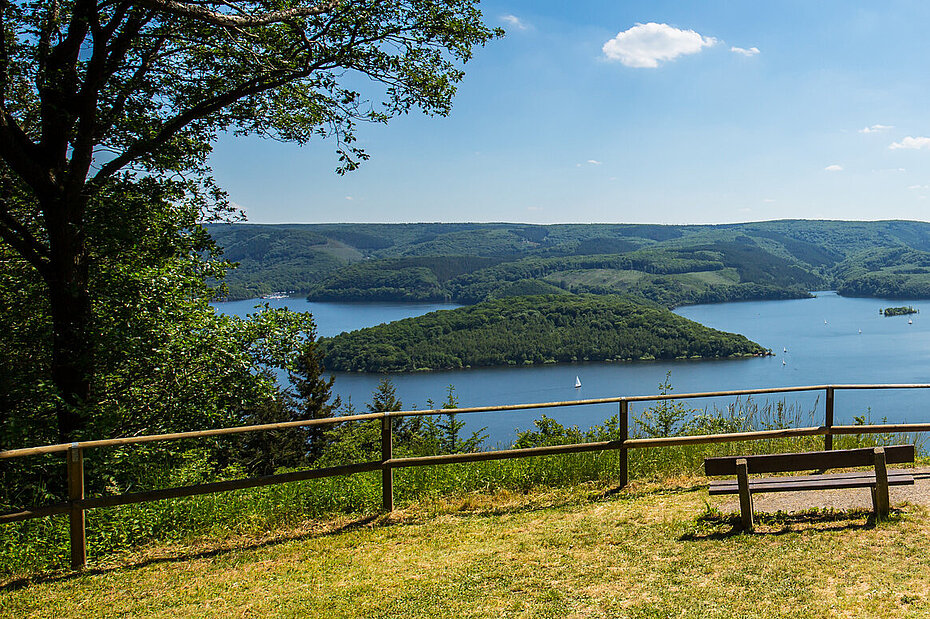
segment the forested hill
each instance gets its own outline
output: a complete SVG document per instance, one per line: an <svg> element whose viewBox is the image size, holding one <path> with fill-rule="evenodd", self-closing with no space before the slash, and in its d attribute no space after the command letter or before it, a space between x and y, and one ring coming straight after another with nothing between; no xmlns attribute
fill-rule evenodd
<svg viewBox="0 0 930 619"><path fill-rule="evenodd" d="M321 339L319 343L325 368L336 371L390 372L487 366L522 365L592 361L628 361L685 358L715 358L761 355L770 352L743 336L714 330L679 316L666 309L607 295L544 295L483 302L474 306L433 312L422 316Z"/></svg>
<svg viewBox="0 0 930 619"><path fill-rule="evenodd" d="M706 226L673 226L634 224L565 224L553 225L456 223L450 224L400 224L212 225L208 228L229 259L241 265L228 275L229 299L247 298L280 290L307 295L313 300L452 301L467 303L518 295L563 292L636 295L669 306L691 303L800 297L815 289L836 288L843 294L863 296L930 297L930 223L907 221L854 222L787 220Z"/></svg>

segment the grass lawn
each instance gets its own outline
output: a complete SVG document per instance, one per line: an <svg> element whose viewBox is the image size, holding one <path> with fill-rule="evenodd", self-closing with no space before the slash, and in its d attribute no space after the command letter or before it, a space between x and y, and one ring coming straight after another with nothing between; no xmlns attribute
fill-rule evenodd
<svg viewBox="0 0 930 619"><path fill-rule="evenodd" d="M391 514L368 518L315 521L258 536L205 539L175 546L154 546L130 554L112 555L80 575L63 574L8 581L0 586L0 617L65 617L142 616L169 617L807 617L924 617L930 615L930 520L926 508L907 505L895 511L889 521L875 525L868 512L821 512L763 517L755 534L739 533L736 515L719 515L710 508L706 489L686 479L662 487L639 484L619 493L604 484L588 483L569 489L487 495L473 494L416 504Z"/></svg>

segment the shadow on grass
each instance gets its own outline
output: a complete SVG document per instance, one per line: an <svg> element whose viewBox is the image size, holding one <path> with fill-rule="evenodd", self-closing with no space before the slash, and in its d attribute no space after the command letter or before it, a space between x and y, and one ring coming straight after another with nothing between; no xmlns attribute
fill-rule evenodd
<svg viewBox="0 0 930 619"><path fill-rule="evenodd" d="M754 514L755 528L752 532L744 530L738 514L723 515L717 512L710 512L697 518L698 530L678 537L678 541L704 541L725 540L738 535L759 536L776 536L807 531L850 531L874 529L876 525L875 513L867 509L833 510L812 509L794 513L778 512L774 514ZM893 508L885 522L895 522L900 520L903 512Z"/></svg>
<svg viewBox="0 0 930 619"><path fill-rule="evenodd" d="M229 553L273 547L287 542L332 536L376 523L383 514L373 514L346 523L340 526L322 531L304 531L288 533L269 539L257 540L199 551L181 552L170 556L150 557L133 562L128 562L117 565L75 571L34 574L11 580L0 584L0 592L12 592L36 584L60 582L82 577L140 569L151 565L173 563L221 556Z"/></svg>

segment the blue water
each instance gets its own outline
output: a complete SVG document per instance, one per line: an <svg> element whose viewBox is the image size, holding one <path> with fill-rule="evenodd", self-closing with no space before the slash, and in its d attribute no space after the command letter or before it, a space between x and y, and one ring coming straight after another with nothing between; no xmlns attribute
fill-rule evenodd
<svg viewBox="0 0 930 619"><path fill-rule="evenodd" d="M930 383L930 319L921 315L887 318L879 315L879 307L908 305L920 308L921 301L843 298L832 292L818 292L815 299L732 303L683 307L678 314L711 327L743 334L771 350L775 357L726 360L561 365L534 367L496 368L390 375L406 408L428 408L427 399L442 402L448 385L454 385L461 407L654 394L670 370L675 393L819 384L870 383ZM930 390L890 390L882 391L836 391L836 422L851 422L856 415L869 414L874 421L916 422L930 420ZM285 305L295 310L309 310L314 314L321 336L455 306L444 305L309 303L302 299L268 300L273 307ZM617 405L592 406L506 413L477 413L462 416L470 431L485 427L491 445L510 443L518 431L532 427L532 421L543 412L561 422L585 428L617 413ZM336 373L335 392L358 409L363 409L381 377L377 375ZM778 396L809 410L817 404L817 415L823 416L823 395L812 394ZM251 310L256 301L219 304L219 310L238 315ZM689 401L692 406L724 406L733 399ZM632 405L631 413L636 416L646 404ZM582 388L574 388L575 376L581 377Z"/></svg>

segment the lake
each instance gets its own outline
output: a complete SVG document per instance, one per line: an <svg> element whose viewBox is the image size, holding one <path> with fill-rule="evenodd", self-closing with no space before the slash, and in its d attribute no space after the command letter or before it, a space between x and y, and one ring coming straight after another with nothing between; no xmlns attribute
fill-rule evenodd
<svg viewBox="0 0 930 619"><path fill-rule="evenodd" d="M921 301L845 298L830 292L817 292L814 299L747 302L680 307L676 313L711 327L743 334L775 352L773 357L726 360L601 363L477 369L390 375L406 408L427 408L427 400L443 401L448 385L454 385L460 406L482 406L654 394L669 371L675 393L822 384L867 383L930 383L930 320L917 315L886 318L879 314L880 307L909 305L919 308ZM382 304L310 303L300 298L261 301L273 306L313 312L321 336L454 307L447 304ZM854 416L867 414L876 422L884 418L894 422L927 421L930 390L888 390L880 391L836 391L836 423L851 423ZM461 416L470 431L485 427L491 445L508 443L543 412L563 423L586 428L617 413L616 404L502 413L478 413ZM372 374L336 373L335 392L362 411L381 377ZM819 424L823 418L823 393L779 396L809 411L817 404ZM220 311L240 315L250 312L258 300L216 304ZM688 403L701 408L714 405L714 399ZM631 405L632 416L641 413L645 404ZM729 397L715 402L721 407L733 401ZM583 386L574 388L576 375Z"/></svg>

